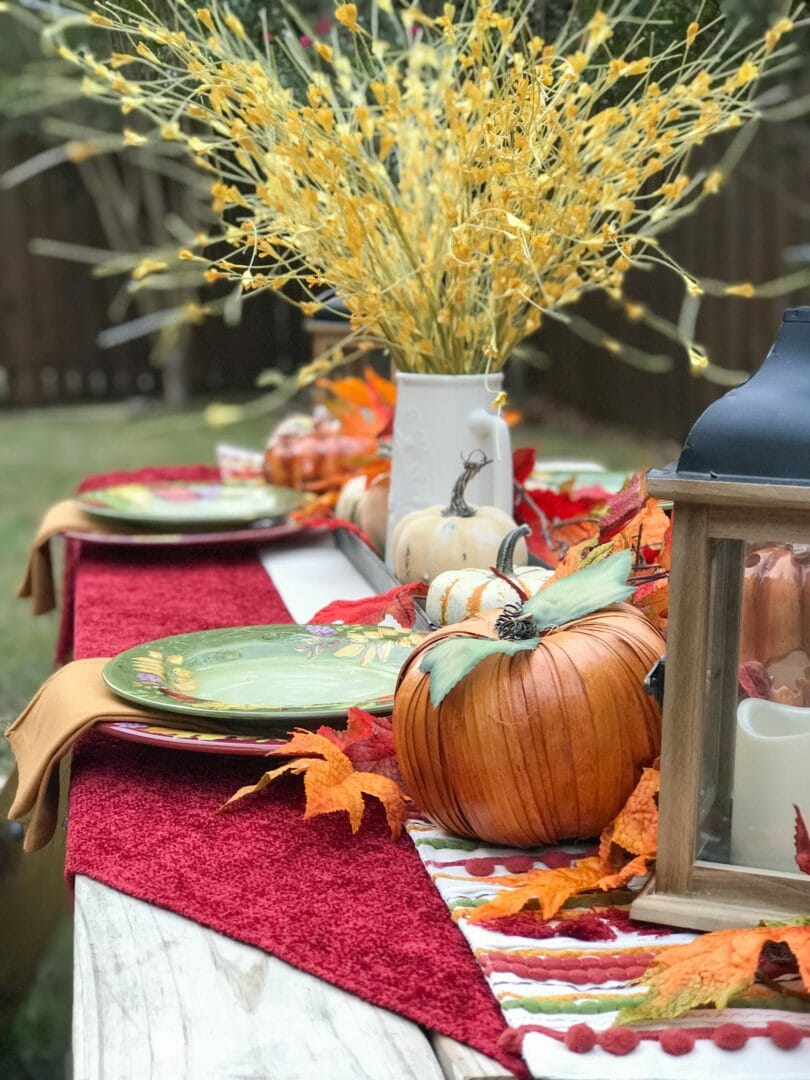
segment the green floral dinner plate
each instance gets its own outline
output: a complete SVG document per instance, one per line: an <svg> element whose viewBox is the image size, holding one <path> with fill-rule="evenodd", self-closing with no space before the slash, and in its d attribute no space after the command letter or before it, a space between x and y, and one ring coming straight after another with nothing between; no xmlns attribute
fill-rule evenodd
<svg viewBox="0 0 810 1080"><path fill-rule="evenodd" d="M303 493L288 488L265 485L225 484L206 482L165 481L154 483L126 483L82 494L76 499L84 511L93 516L152 527L166 527L174 531L180 526L235 525L264 520L278 520L300 506L306 497Z"/></svg>
<svg viewBox="0 0 810 1080"><path fill-rule="evenodd" d="M229 720L229 727L248 727L257 734L256 720L283 723L285 731L291 722L343 718L352 705L377 714L391 711L397 675L408 654L424 637L423 632L376 626L310 624L257 626L211 630L160 639L126 650L106 663L103 674L106 683L117 695L145 708Z"/></svg>

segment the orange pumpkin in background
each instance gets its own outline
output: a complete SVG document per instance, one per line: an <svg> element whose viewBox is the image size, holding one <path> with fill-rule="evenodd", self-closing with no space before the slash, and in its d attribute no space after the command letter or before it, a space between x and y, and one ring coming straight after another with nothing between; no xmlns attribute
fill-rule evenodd
<svg viewBox="0 0 810 1080"><path fill-rule="evenodd" d="M267 483L299 489L307 489L323 481L356 468L375 458L378 451L378 441L373 435L347 434L342 429L341 421L323 410L312 416L299 414L286 418L275 428L266 445L264 456L264 473Z"/></svg>

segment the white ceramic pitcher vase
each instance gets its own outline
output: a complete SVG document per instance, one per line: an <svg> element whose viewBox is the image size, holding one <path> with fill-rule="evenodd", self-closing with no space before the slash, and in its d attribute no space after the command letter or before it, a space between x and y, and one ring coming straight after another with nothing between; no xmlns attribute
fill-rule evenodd
<svg viewBox="0 0 810 1080"><path fill-rule="evenodd" d="M492 407L493 400L502 388L502 374L446 375L396 373L397 401L394 422L386 556L390 566L390 543L394 528L407 513L433 505L449 503L454 483L462 471L464 459L474 450L482 450L491 462L470 482L466 496L471 505L493 505L512 515L513 505L513 476L509 428Z"/></svg>

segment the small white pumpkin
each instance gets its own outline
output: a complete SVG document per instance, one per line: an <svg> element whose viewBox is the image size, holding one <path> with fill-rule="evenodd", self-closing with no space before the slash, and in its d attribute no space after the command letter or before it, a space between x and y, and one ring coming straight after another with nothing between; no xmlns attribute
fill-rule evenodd
<svg viewBox="0 0 810 1080"><path fill-rule="evenodd" d="M360 497L357 510L357 523L370 539L373 548L378 555L383 556L386 541L388 506L390 482L390 473L376 476L368 485Z"/></svg>
<svg viewBox="0 0 810 1080"><path fill-rule="evenodd" d="M335 507L335 515L345 521L355 524L359 524L360 501L368 486L368 477L364 474L359 474L349 478L342 486Z"/></svg>
<svg viewBox="0 0 810 1080"><path fill-rule="evenodd" d="M358 526L367 534L376 553L381 556L384 551L387 523L388 496L391 477L386 472L371 479L366 475L360 474L352 477L343 484L335 506L335 516Z"/></svg>
<svg viewBox="0 0 810 1080"><path fill-rule="evenodd" d="M534 565L514 566L514 551L518 542L530 533L529 526L521 525L502 539L493 568L450 570L439 574L430 585L426 600L426 615L434 625L441 626L452 624L484 611L503 607L508 604L516 604L538 592L553 574L553 570Z"/></svg>
<svg viewBox="0 0 810 1080"><path fill-rule="evenodd" d="M489 566L494 563L503 537L517 527L515 521L504 511L492 506L471 507L463 496L467 483L490 461L482 454L476 459L471 455L465 462L464 470L456 482L448 507L438 505L410 512L396 526L391 541L391 563L394 574L400 582L422 581L429 583L443 571L468 567ZM520 539L518 558L524 563L527 556L526 543Z"/></svg>

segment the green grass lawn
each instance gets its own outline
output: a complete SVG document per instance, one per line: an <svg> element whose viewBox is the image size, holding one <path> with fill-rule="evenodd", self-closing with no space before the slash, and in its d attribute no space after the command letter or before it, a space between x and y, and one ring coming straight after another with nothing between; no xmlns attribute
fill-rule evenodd
<svg viewBox="0 0 810 1080"><path fill-rule="evenodd" d="M214 463L214 447L218 440L259 449L272 423L258 418L215 433L204 426L197 411L179 415L159 410L135 416L124 404L1 413L0 418L0 469L5 495L0 506L0 672L0 731L10 723L51 670L57 630L57 613L32 618L26 602L13 598L34 529L47 506L73 492L78 482L87 474L152 465ZM0 1027L0 1076L9 1080L62 1080L69 1041L71 926L66 914L42 963L39 978L9 1024ZM574 414L548 405L538 411L543 421L524 425L513 433L514 446L539 445L545 457L595 458L612 469L629 469L665 463L677 448L659 441L642 439L630 432L594 425ZM11 764L4 740L0 739L0 783Z"/></svg>

